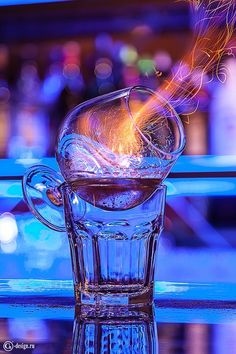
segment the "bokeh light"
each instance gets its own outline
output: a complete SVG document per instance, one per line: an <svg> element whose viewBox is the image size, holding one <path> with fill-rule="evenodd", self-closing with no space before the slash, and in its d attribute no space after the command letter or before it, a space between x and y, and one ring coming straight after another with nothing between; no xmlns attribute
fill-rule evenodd
<svg viewBox="0 0 236 354"><path fill-rule="evenodd" d="M127 65L135 63L138 58L138 53L135 47L131 45L124 45L120 50L119 56L123 63L127 64Z"/></svg>
<svg viewBox="0 0 236 354"><path fill-rule="evenodd" d="M16 240L13 240L13 241L6 243L1 242L0 247L2 252L8 254L14 253L15 252L17 248L17 244Z"/></svg>
<svg viewBox="0 0 236 354"><path fill-rule="evenodd" d="M111 76L112 72L112 61L107 58L100 58L96 63L94 72L97 78L100 79L104 80L109 78Z"/></svg>
<svg viewBox="0 0 236 354"><path fill-rule="evenodd" d="M18 229L16 221L14 215L10 213L3 213L0 217L0 242L4 244L6 244L13 241L17 236L18 234Z"/></svg>
<svg viewBox="0 0 236 354"><path fill-rule="evenodd" d="M165 51L157 51L154 57L154 61L156 68L158 71L162 71L166 72L170 70L172 65L172 59L169 53Z"/></svg>
<svg viewBox="0 0 236 354"><path fill-rule="evenodd" d="M155 63L152 58L147 57L143 57L145 58L141 58L138 62L138 67L141 73L144 74L148 75L154 73L155 71Z"/></svg>

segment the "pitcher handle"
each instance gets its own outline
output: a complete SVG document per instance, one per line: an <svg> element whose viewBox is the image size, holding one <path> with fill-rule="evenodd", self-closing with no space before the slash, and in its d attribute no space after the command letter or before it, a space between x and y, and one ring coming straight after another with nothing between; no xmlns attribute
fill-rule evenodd
<svg viewBox="0 0 236 354"><path fill-rule="evenodd" d="M59 186L60 187L64 182L64 179L59 173L48 167L43 165L35 165L26 171L25 175L23 176L22 185L24 198L29 208L36 218L51 229L62 232L66 231L65 225L64 212L63 201Z"/></svg>

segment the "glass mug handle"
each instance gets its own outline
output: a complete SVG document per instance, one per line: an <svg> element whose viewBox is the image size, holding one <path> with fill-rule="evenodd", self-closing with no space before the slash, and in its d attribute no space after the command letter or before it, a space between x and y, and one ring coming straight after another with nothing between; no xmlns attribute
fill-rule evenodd
<svg viewBox="0 0 236 354"><path fill-rule="evenodd" d="M52 169L46 166L41 165L37 165L30 168L23 177L22 184L24 198L29 208L39 221L40 221L44 224L50 228L57 231L64 232L66 231L65 225L64 212L63 202L59 187L64 181L63 177L58 173Z"/></svg>

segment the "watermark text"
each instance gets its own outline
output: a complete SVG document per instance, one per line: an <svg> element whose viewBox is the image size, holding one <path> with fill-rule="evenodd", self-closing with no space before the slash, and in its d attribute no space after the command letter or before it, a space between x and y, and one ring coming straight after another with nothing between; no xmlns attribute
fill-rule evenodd
<svg viewBox="0 0 236 354"><path fill-rule="evenodd" d="M7 340L2 345L3 350L6 352L10 352L14 349L25 350L29 349L33 349L35 348L35 344L24 343L20 343Z"/></svg>

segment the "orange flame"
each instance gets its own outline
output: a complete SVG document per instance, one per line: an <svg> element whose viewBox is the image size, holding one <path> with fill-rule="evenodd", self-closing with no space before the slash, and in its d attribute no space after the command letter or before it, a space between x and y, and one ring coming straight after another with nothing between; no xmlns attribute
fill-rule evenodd
<svg viewBox="0 0 236 354"><path fill-rule="evenodd" d="M202 88L205 74L213 72L219 78L221 60L224 55L230 53L230 41L234 32L234 28L236 19L236 5L235 0L187 0L193 7L198 18L195 24L194 41L192 47L178 65L176 72L170 77L166 81L159 91L166 97L177 110L181 110L181 106L187 103L192 104L194 99ZM186 111L187 115L191 114L191 111Z"/></svg>
<svg viewBox="0 0 236 354"><path fill-rule="evenodd" d="M228 47L233 34L236 16L236 9L235 0L187 0L194 8L199 17L195 26L194 42L192 48L179 63L175 72L164 83L159 89L160 93L170 104L164 101L158 100L158 106L156 97L151 97L145 104L138 100L134 100L132 108L133 120L131 120L124 103L118 107L104 107L100 112L92 109L84 115L79 121L77 127L80 133L98 143L103 144L114 153L120 155L133 155L138 156L143 147L143 140L140 135L140 130L152 143L153 135L152 129L154 125L162 127L166 124L168 136L169 132L166 116L173 114L171 106L175 108L179 111L181 106L191 103L200 90L203 84L204 75L215 69L216 75L219 73L220 61L229 48ZM184 114L192 113L189 111Z"/></svg>

